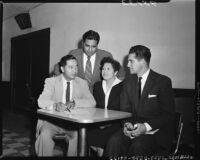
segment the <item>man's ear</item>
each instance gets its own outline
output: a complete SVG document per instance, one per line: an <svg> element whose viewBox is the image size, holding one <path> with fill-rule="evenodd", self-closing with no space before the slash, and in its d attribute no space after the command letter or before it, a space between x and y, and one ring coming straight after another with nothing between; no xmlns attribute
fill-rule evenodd
<svg viewBox="0 0 200 160"><path fill-rule="evenodd" d="M64 71L64 68L61 66L60 68L63 74Z"/></svg>
<svg viewBox="0 0 200 160"><path fill-rule="evenodd" d="M115 71L114 75L115 73L115 77L116 76L118 72L119 71Z"/></svg>

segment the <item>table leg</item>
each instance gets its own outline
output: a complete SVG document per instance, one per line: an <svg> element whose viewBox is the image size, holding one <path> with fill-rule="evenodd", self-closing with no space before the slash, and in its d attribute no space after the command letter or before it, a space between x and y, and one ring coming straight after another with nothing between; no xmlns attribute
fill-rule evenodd
<svg viewBox="0 0 200 160"><path fill-rule="evenodd" d="M79 126L78 135L78 156L87 156L87 152L86 137L86 128L81 126L80 128Z"/></svg>

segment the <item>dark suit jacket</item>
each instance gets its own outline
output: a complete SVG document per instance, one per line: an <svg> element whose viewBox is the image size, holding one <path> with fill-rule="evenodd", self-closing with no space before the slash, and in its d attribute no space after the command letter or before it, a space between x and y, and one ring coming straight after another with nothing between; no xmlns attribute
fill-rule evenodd
<svg viewBox="0 0 200 160"><path fill-rule="evenodd" d="M120 110L120 95L122 88L122 82L119 83L112 88L108 99L108 104L107 109L114 110ZM99 108L103 108L104 110L105 106L105 96L102 85L102 81L101 81L94 83L94 89L93 94L96 101L96 107Z"/></svg>
<svg viewBox="0 0 200 160"><path fill-rule="evenodd" d="M91 92L93 91L93 87L94 83L101 80L100 68L100 64L101 60L105 57L111 57L113 58L112 54L104 50L98 49L97 48L96 57L93 73L92 80L92 82L90 86L89 85ZM76 58L78 62L78 76L84 79L85 79L85 76L83 62L83 50L81 49L76 49L69 52L69 54L70 54L76 57ZM121 68L119 72L118 77L121 79L123 79L125 74L123 68Z"/></svg>
<svg viewBox="0 0 200 160"><path fill-rule="evenodd" d="M173 137L173 121L175 109L174 104L174 100L172 87L171 80L167 77L151 70L148 76L144 87L142 93L140 102L138 101L137 94L137 76L135 75L130 76L124 83L123 89L120 100L120 106L121 110L130 112L134 115L130 121L134 123L138 122L142 123L147 122L152 128L152 130L159 129L159 131L155 133L156 139L158 144L163 147L167 149L170 147Z"/></svg>

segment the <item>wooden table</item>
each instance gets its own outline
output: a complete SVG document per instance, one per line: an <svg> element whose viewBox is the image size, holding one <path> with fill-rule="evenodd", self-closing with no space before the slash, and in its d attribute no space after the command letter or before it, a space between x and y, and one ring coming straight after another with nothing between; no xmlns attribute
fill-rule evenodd
<svg viewBox="0 0 200 160"><path fill-rule="evenodd" d="M42 109L38 109L36 113L40 114L61 119L68 121L73 122L80 124L78 128L78 156L86 156L87 154L86 135L86 124L90 124L100 122L108 122L114 120L119 120L131 117L132 115L131 113L119 111L111 110L96 108L78 108L80 109L75 109L70 112L67 111L63 112L50 111Z"/></svg>

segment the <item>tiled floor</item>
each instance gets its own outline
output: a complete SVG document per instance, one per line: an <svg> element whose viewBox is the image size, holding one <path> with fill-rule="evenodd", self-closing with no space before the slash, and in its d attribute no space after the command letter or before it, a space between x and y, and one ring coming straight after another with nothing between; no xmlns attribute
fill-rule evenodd
<svg viewBox="0 0 200 160"><path fill-rule="evenodd" d="M9 130L3 129L3 156L6 157L14 157L18 156L23 157L31 156L31 151L30 138L26 136L24 136L14 132L10 132Z"/></svg>
<svg viewBox="0 0 200 160"><path fill-rule="evenodd" d="M5 110L2 115L3 119L3 128L2 132L3 134L2 138L3 144L3 157L35 157L34 147L34 143L31 139L31 133L32 129L31 128L31 124L30 117L26 114L22 114L10 112ZM62 156L62 151L60 150L58 146L56 146L54 154L56 156Z"/></svg>

